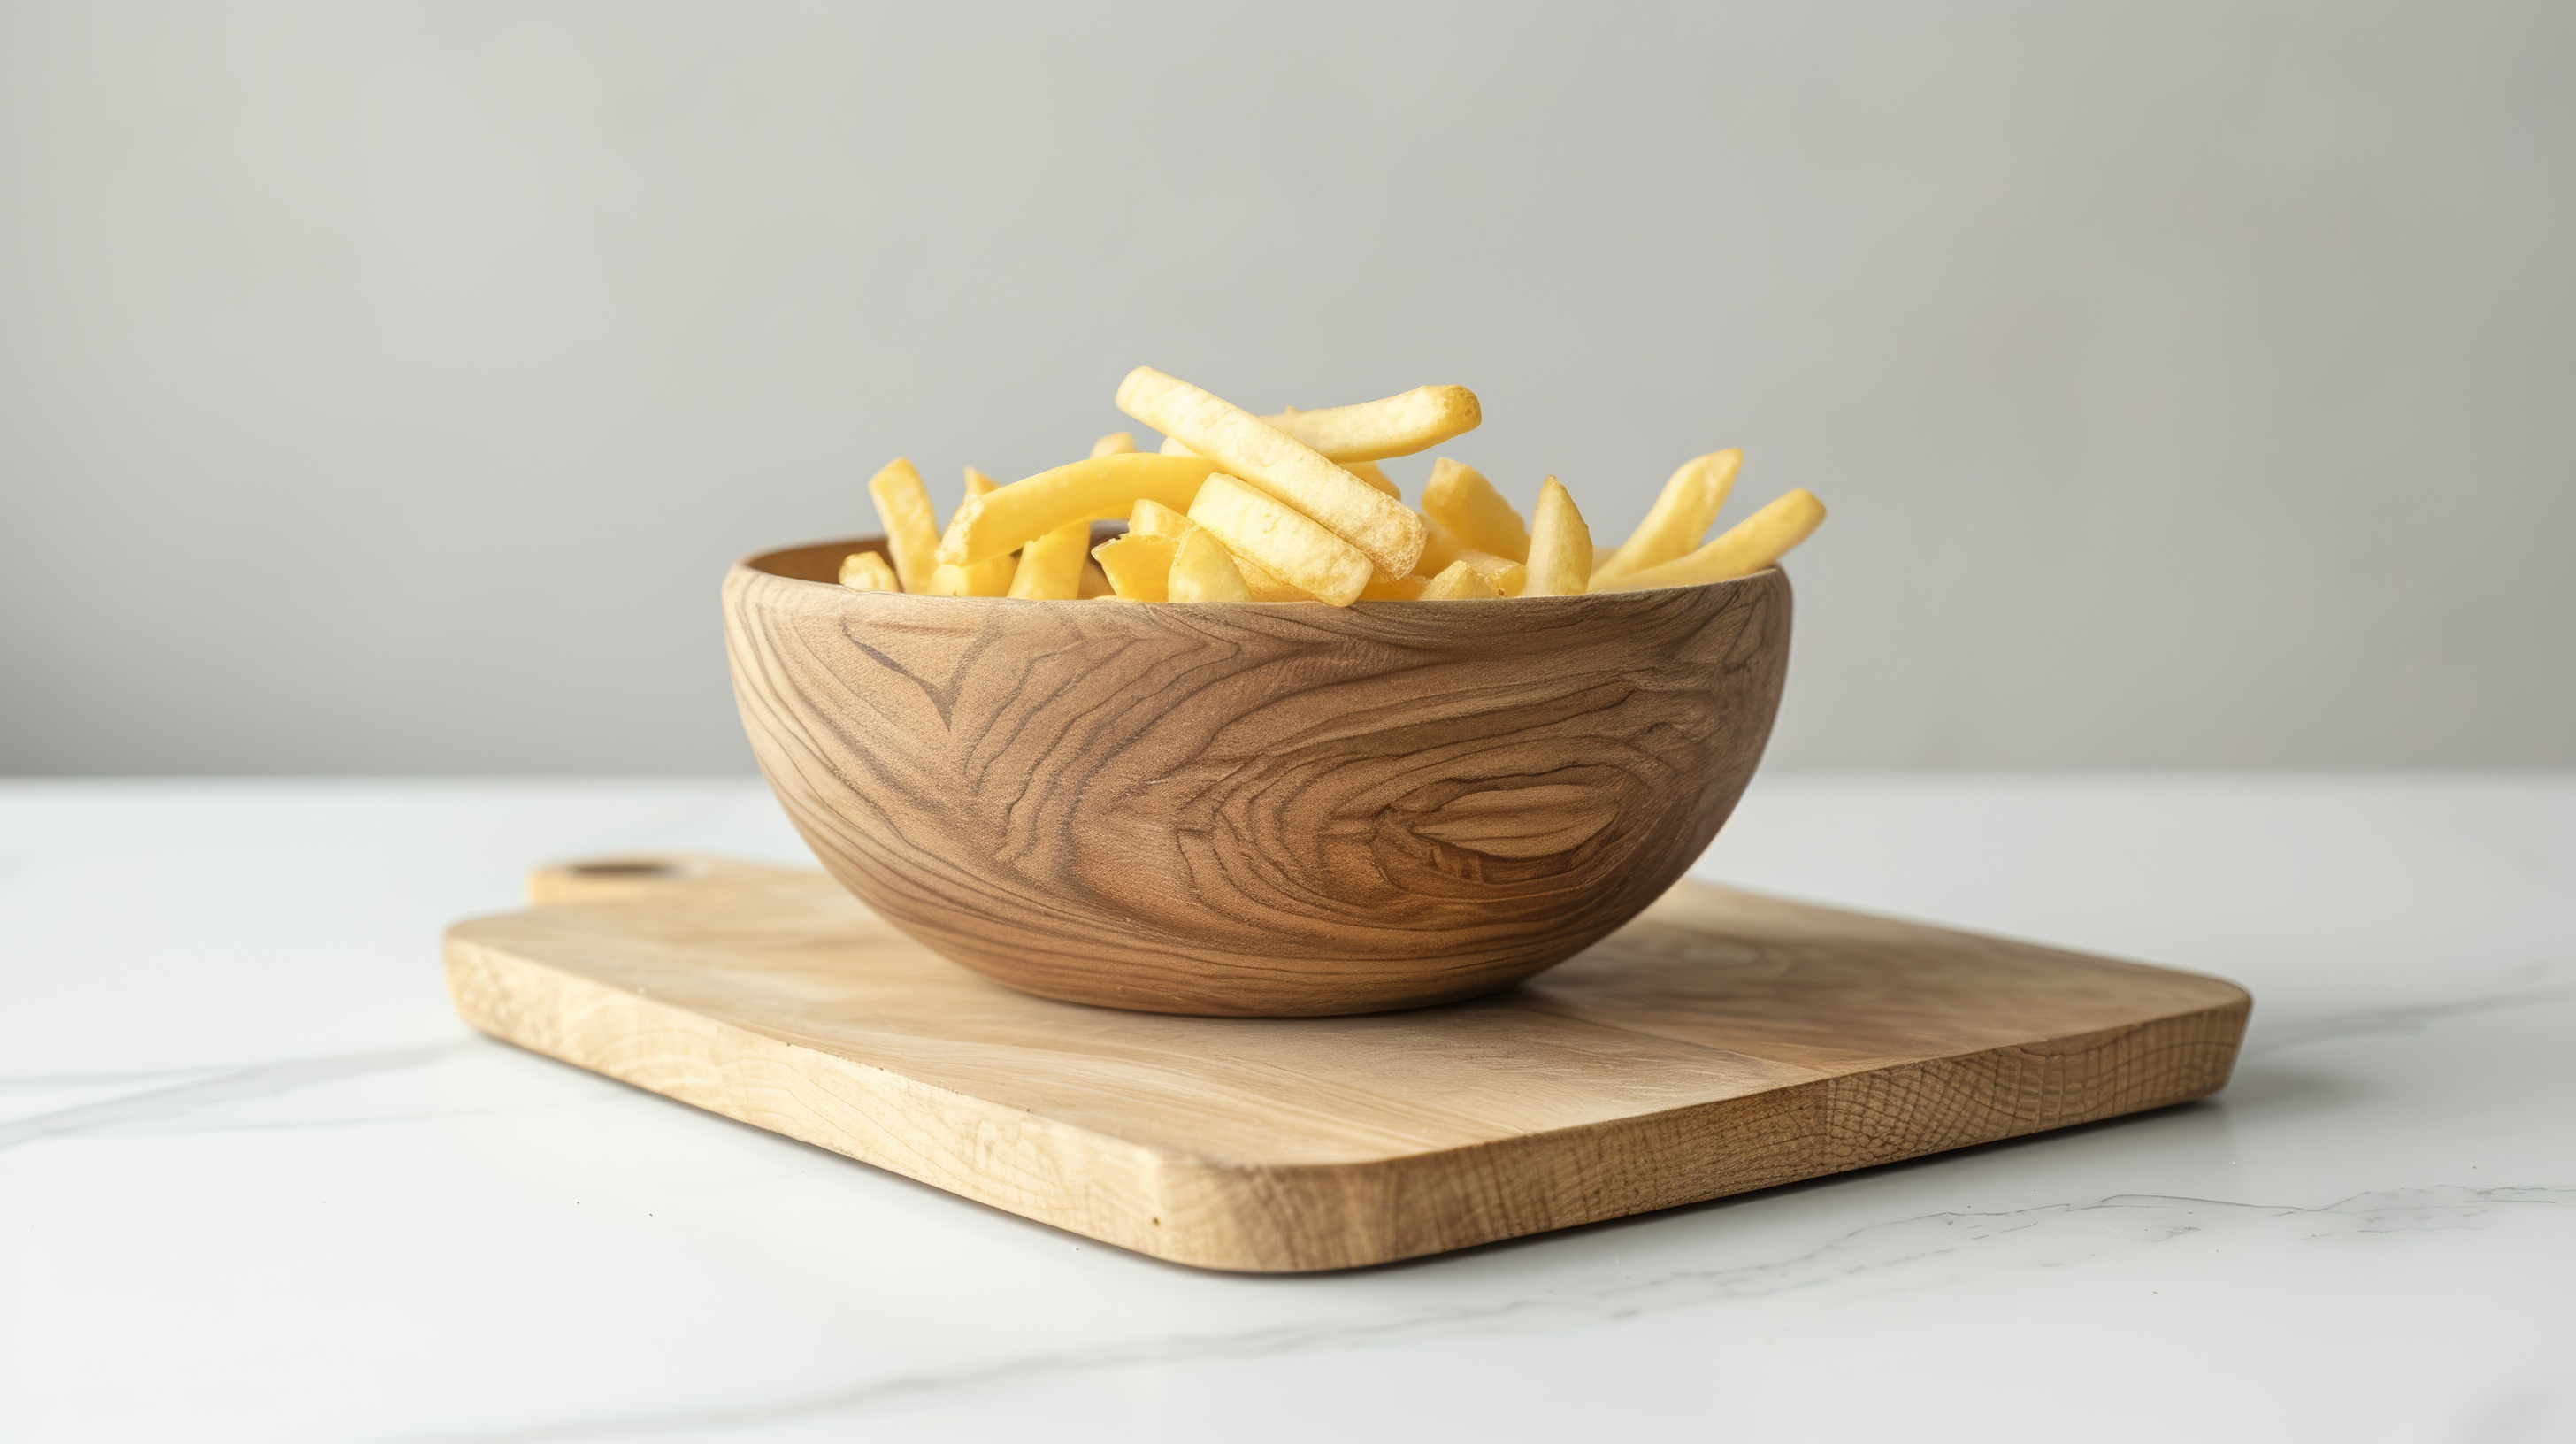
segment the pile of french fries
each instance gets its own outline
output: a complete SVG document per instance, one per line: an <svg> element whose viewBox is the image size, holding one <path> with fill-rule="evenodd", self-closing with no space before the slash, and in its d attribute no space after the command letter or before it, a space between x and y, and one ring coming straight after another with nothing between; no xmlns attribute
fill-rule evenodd
<svg viewBox="0 0 2576 1444"><path fill-rule="evenodd" d="M1812 493L1796 488L1703 543L1741 465L1738 450L1698 456L1674 473L1644 520L1619 548L1601 557L1567 488L1549 475L1528 521L1472 466L1438 458L1415 510L1375 462L1423 452L1480 424L1478 398L1461 386L1428 386L1366 404L1256 416L1177 378L1140 366L1118 388L1118 408L1165 437L1156 453L1141 452L1126 431L1100 438L1087 458L1005 486L968 467L965 500L942 531L917 471L907 459L892 461L869 483L893 562L872 551L849 555L839 580L854 589L1038 600L1111 599L1135 602L1326 602L1491 600L1698 585L1764 570L1813 532L1826 513ZM1126 533L1092 547L1094 521L1125 521Z"/></svg>

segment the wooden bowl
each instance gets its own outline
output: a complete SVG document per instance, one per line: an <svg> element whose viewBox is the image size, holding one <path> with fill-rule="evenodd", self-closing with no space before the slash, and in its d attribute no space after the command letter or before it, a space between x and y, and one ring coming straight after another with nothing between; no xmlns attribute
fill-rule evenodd
<svg viewBox="0 0 2576 1444"><path fill-rule="evenodd" d="M833 581L844 554L883 547L871 537L753 555L731 569L724 589L729 656L743 722L768 781L820 861L855 896L934 950L1010 986L1058 999L1164 1013L1254 1016L1342 1015L1444 1002L1501 989L1568 957L1625 923L1676 881L1712 840L1757 766L1781 693L1790 642L1791 588L1779 570L1702 587L1482 603L1143 604L945 598L849 590Z"/></svg>

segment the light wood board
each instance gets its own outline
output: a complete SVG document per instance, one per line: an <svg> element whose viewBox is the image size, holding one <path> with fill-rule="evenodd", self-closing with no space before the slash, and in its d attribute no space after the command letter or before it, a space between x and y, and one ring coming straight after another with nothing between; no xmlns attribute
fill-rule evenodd
<svg viewBox="0 0 2576 1444"><path fill-rule="evenodd" d="M2224 1085L2251 1006L2247 993L2221 980L1685 882L1612 937L1514 990L1433 1009L1322 1019L1201 1019L1094 1008L1014 992L940 958L882 921L821 873L687 857L549 869L532 878L530 910L460 923L447 936L447 978L460 1015L496 1037L1083 1235L1179 1262L1240 1271L1302 1271L1373 1264L1675 1205L2189 1100Z"/></svg>

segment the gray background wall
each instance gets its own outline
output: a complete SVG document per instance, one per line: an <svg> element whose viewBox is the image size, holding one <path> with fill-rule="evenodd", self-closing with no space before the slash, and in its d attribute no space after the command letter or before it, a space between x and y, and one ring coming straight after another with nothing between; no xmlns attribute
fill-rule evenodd
<svg viewBox="0 0 2576 1444"><path fill-rule="evenodd" d="M0 770L23 772L669 771L747 767L723 678L714 590L725 560L756 545L865 528L864 476L900 451L952 498L959 464L1025 475L1123 424L1108 399L1125 368L1151 362L1253 406L1334 404L1438 380L1476 387L1491 421L1454 447L1525 501L1556 471L1615 541L1675 462L1720 444L1746 447L1745 505L1804 484L1835 509L1797 564L1800 642L1774 761L1800 767L2576 764L2576 507L2566 427L2576 383L2576 6L2290 4L1748 7L540 5L0 4Z"/></svg>

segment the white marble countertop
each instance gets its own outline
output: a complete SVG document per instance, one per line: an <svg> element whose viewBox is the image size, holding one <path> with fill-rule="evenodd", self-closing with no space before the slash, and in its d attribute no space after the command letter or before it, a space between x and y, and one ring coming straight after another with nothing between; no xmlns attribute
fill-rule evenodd
<svg viewBox="0 0 2576 1444"><path fill-rule="evenodd" d="M0 783L0 1436L12 1440L1228 1439L1451 1438L2545 1440L2576 1433L2576 777L2459 778L1767 778L1702 866L1733 882L2212 971L2251 987L2256 1020L2234 1084L2205 1103L1635 1219L1351 1274L1263 1279L1202 1273L1125 1254L471 1035L447 1011L436 936L454 916L513 907L524 865L572 855L670 847L799 860L801 852L757 783Z"/></svg>

